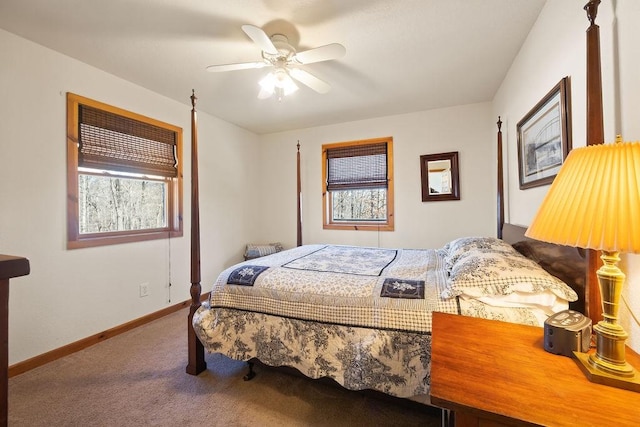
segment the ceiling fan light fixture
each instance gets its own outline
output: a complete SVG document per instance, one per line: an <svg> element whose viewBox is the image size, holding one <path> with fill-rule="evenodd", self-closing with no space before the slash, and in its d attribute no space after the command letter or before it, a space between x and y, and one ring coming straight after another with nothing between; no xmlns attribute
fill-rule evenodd
<svg viewBox="0 0 640 427"><path fill-rule="evenodd" d="M259 81L259 85L261 86L262 90L269 92L273 94L276 84L276 77L273 72L269 72L266 76Z"/></svg>
<svg viewBox="0 0 640 427"><path fill-rule="evenodd" d="M298 90L298 86L284 69L280 69L275 71L276 81L275 86L283 90L285 96L293 93Z"/></svg>
<svg viewBox="0 0 640 427"><path fill-rule="evenodd" d="M257 98L263 99L268 98L275 93L280 100L298 90L297 82L301 83L315 91L322 94L328 93L331 87L327 82L300 68L307 64L331 60L340 58L346 54L346 49L340 44L334 43L298 52L289 42L285 34L275 34L268 36L261 28L248 24L242 26L242 31L261 49L262 61L254 62L225 64L208 66L206 70L210 72L218 72L271 67L275 69L259 81L261 89Z"/></svg>
<svg viewBox="0 0 640 427"><path fill-rule="evenodd" d="M269 73L258 82L261 87L261 90L258 96L261 99L267 98L277 92L279 100L281 100L283 96L287 96L298 90L298 87L285 69L279 68L274 71Z"/></svg>

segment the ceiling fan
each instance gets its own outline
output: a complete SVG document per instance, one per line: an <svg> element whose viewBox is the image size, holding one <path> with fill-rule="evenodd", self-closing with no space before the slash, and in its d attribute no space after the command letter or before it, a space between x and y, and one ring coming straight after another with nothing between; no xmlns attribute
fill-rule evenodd
<svg viewBox="0 0 640 427"><path fill-rule="evenodd" d="M261 87L258 98L262 99L267 98L276 93L279 99L291 93L295 92L298 88L293 79L322 94L327 93L330 89L330 85L307 71L302 69L301 66L312 63L336 59L345 55L346 49L340 44L334 43L300 52L296 52L295 48L289 44L288 38L281 34L274 34L269 37L261 28L251 25L243 25L242 29L262 51L262 61L207 66L206 70L210 72L222 72L247 69L256 69L266 67L275 68L259 82Z"/></svg>

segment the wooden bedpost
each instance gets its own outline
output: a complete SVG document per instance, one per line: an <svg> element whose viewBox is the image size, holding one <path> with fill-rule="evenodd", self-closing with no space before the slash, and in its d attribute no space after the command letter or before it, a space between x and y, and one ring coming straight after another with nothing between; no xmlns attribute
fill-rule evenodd
<svg viewBox="0 0 640 427"><path fill-rule="evenodd" d="M191 100L192 104L191 117L191 147L192 151L191 164L191 266L191 285L190 289L191 301L190 309L188 317L188 364L186 368L187 373L193 375L197 375L206 369L206 363L204 359L204 347L197 337L193 328L192 322L195 311L200 307L201 287L200 252L199 198L198 175L197 140L197 121L195 105L197 99L195 95L195 91L192 91Z"/></svg>
<svg viewBox="0 0 640 427"><path fill-rule="evenodd" d="M595 24L595 20L600 0L591 0L584 6L590 25L586 32L586 40L587 44L586 51L586 101L587 105L586 126L586 145L604 144L603 112L601 66L599 26ZM594 324L602 319L602 305L596 271L601 264L599 251L587 250L586 255L587 264L585 296L586 300L586 315L590 317Z"/></svg>
<svg viewBox="0 0 640 427"><path fill-rule="evenodd" d="M300 144L298 140L297 147L297 246L302 246L302 237L301 202L301 196L302 198L301 189L301 176L300 153Z"/></svg>
<svg viewBox="0 0 640 427"><path fill-rule="evenodd" d="M497 134L497 235L498 239L502 239L502 232L504 224L504 194L503 173L502 132L501 130L502 122L499 115L497 125L498 129Z"/></svg>
<svg viewBox="0 0 640 427"><path fill-rule="evenodd" d="M604 138L603 113L602 88L599 26L595 24L595 19L597 15L597 10L600 0L591 0L585 7L590 24L586 32L587 42L586 60L587 62L586 75L587 95L586 99L587 105L587 145L604 144Z"/></svg>

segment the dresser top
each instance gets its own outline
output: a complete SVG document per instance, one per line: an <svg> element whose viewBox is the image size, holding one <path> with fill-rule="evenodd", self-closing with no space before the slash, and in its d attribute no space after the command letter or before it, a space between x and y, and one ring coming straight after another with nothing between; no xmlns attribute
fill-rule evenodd
<svg viewBox="0 0 640 427"><path fill-rule="evenodd" d="M640 425L640 393L633 392L590 382L579 368L575 359L546 352L543 347L543 328L434 312L432 336L431 401L434 405L506 423L518 419L523 425L573 426ZM640 369L640 356L627 350L627 362Z"/></svg>

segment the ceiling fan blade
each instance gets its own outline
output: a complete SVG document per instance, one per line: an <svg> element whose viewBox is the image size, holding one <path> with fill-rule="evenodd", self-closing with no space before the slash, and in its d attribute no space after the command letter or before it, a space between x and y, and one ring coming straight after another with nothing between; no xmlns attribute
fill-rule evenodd
<svg viewBox="0 0 640 427"><path fill-rule="evenodd" d="M229 64L213 65L206 67L207 72L222 72L238 70L249 69L257 69L265 67L271 65L262 60L258 62L236 63Z"/></svg>
<svg viewBox="0 0 640 427"><path fill-rule="evenodd" d="M304 51L296 53L295 59L302 64L306 64L340 58L346 54L346 50L345 47L337 43L333 43Z"/></svg>
<svg viewBox="0 0 640 427"><path fill-rule="evenodd" d="M296 68L292 68L294 69L290 69L290 76L309 87L319 93L323 94L328 93L331 88L329 84L318 78L306 71Z"/></svg>
<svg viewBox="0 0 640 427"><path fill-rule="evenodd" d="M278 54L278 51L267 34L260 28L252 25L243 25L242 30L259 46L261 50L269 54L273 54L274 55Z"/></svg>

